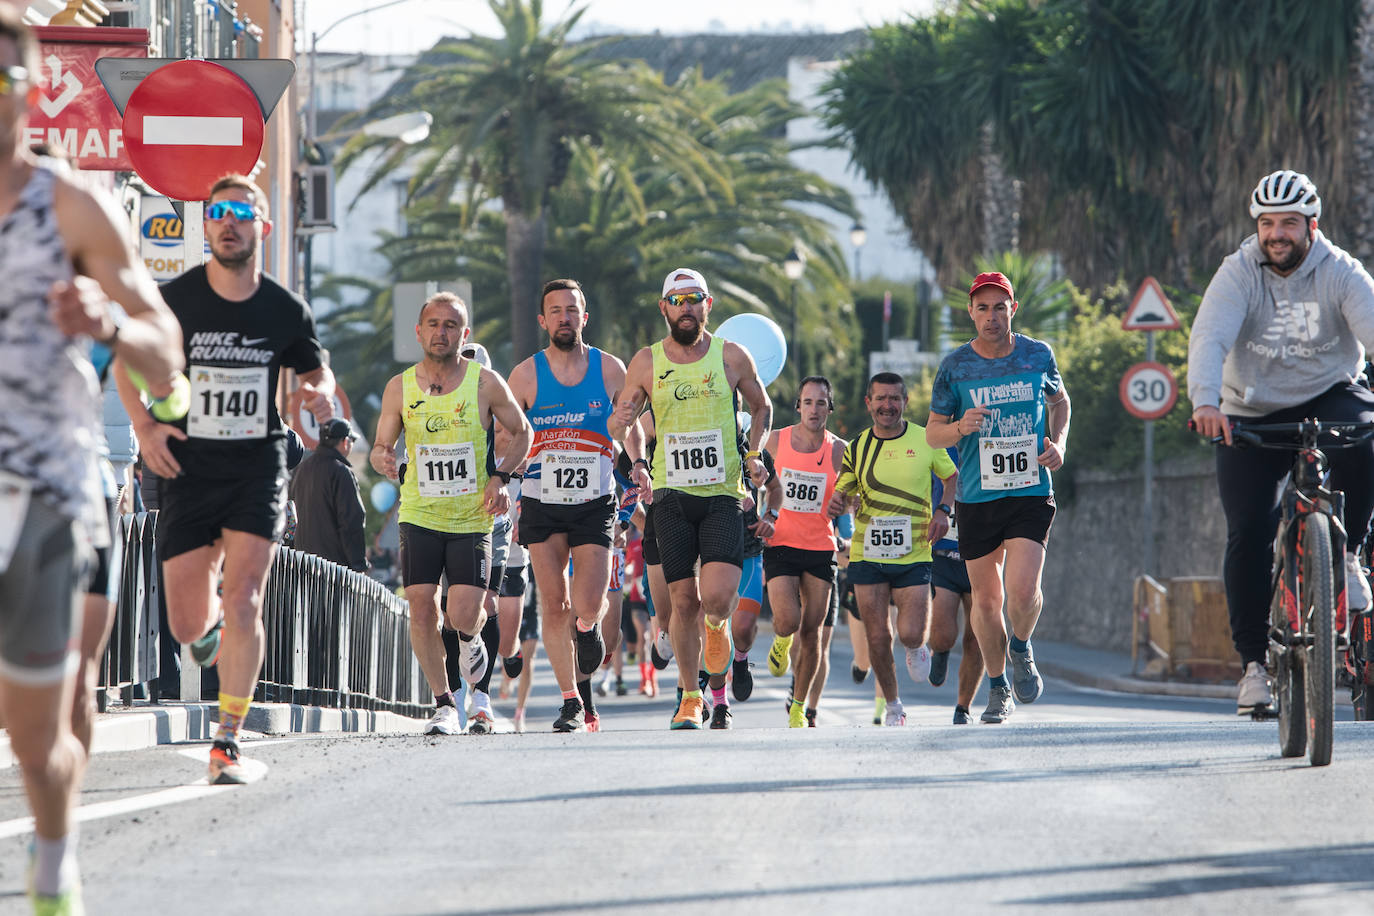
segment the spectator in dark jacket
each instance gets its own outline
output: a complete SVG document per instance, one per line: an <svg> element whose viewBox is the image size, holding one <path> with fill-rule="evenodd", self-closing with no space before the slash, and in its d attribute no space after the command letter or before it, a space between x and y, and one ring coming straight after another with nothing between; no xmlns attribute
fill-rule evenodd
<svg viewBox="0 0 1374 916"><path fill-rule="evenodd" d="M295 549L312 553L360 572L366 571L364 527L365 514L357 479L347 459L356 438L347 420L335 418L321 425L319 446L303 460L295 472L290 485L290 497L295 503L298 520L295 538Z"/></svg>

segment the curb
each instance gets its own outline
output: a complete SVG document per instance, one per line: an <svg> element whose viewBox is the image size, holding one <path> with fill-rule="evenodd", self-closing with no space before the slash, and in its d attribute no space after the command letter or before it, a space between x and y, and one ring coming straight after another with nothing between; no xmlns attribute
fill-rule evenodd
<svg viewBox="0 0 1374 916"><path fill-rule="evenodd" d="M98 715L93 729L92 754L139 750L159 745L210 739L218 717L218 706L213 702L135 707L129 711L109 712ZM420 733L426 721L384 711L312 707L293 704L253 704L244 723L244 729L274 735L336 732L345 733ZM16 764L7 733L0 729L0 770Z"/></svg>
<svg viewBox="0 0 1374 916"><path fill-rule="evenodd" d="M1036 665L1044 673L1083 686L1123 693L1216 699L1235 699L1236 686L1226 684L1211 684L1152 680L1128 676L1091 674L1047 660L1036 658Z"/></svg>

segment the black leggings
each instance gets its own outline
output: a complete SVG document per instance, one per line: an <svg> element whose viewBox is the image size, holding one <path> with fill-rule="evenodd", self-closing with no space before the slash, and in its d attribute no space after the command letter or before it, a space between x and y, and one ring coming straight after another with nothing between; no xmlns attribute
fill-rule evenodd
<svg viewBox="0 0 1374 916"><path fill-rule="evenodd" d="M1234 644L1243 662L1264 661L1266 655L1271 568L1284 479L1293 465L1292 451L1220 446L1215 450L1218 483L1228 530L1223 573ZM1369 532L1374 506L1374 443L1366 442L1354 448L1327 450L1331 488L1344 492L1348 552L1358 553ZM1329 422L1351 421L1374 422L1374 394L1361 386L1343 383L1302 405L1273 412L1262 417L1231 417L1242 422L1261 423L1295 422L1314 417Z"/></svg>

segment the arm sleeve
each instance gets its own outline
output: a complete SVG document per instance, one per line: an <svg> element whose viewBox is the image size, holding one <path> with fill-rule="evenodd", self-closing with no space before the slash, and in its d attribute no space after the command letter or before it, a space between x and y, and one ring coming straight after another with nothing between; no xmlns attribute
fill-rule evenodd
<svg viewBox="0 0 1374 916"><path fill-rule="evenodd" d="M1243 255L1238 251L1226 259L1207 287L1192 326L1189 342L1187 377L1188 396L1195 409L1201 406L1220 406L1223 368L1227 356L1237 339L1248 311L1249 291L1240 260Z"/></svg>

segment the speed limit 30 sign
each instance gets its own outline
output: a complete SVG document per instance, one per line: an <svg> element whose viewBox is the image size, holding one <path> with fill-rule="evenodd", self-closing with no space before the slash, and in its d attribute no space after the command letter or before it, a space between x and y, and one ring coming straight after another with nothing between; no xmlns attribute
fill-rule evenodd
<svg viewBox="0 0 1374 916"><path fill-rule="evenodd" d="M1129 368L1123 376L1119 387L1120 399L1130 413L1142 419L1151 420L1161 418L1173 408L1177 399L1177 383L1170 369L1160 362L1139 362Z"/></svg>

